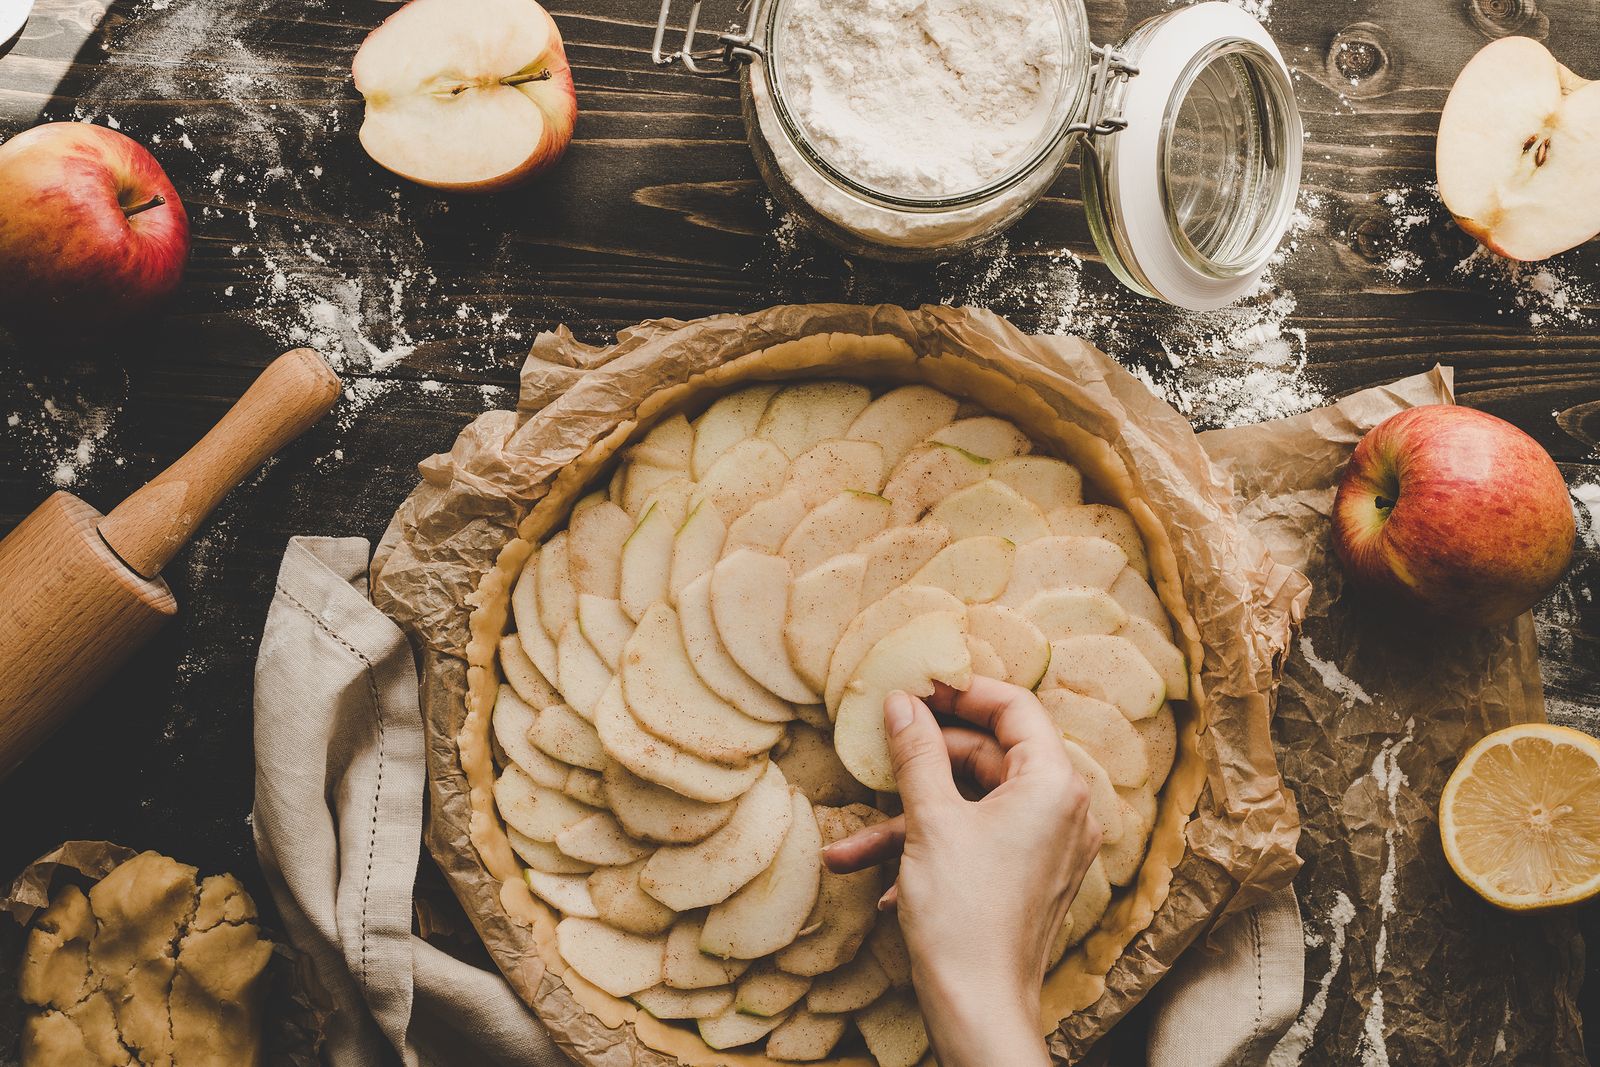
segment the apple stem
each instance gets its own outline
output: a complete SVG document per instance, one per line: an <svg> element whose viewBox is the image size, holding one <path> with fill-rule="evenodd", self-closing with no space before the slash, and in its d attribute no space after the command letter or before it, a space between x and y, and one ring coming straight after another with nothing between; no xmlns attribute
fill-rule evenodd
<svg viewBox="0 0 1600 1067"><path fill-rule="evenodd" d="M550 70L546 69L535 73L528 73L513 75L498 80L498 85L513 86L538 81L549 80L552 76ZM460 85L451 90L451 95L458 95L474 87L470 85Z"/></svg>
<svg viewBox="0 0 1600 1067"><path fill-rule="evenodd" d="M124 212L125 218L130 218L140 213L153 208L163 206L166 202L164 197L160 195L156 195L146 202L131 207L123 208Z"/></svg>

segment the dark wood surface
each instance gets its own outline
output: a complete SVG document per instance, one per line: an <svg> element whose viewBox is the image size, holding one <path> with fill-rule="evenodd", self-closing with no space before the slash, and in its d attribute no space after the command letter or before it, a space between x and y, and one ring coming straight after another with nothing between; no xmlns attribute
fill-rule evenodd
<svg viewBox="0 0 1600 1067"><path fill-rule="evenodd" d="M1291 65L1306 124L1305 221L1267 291L1236 312L1190 317L1120 290L1093 253L1073 167L999 246L943 264L897 268L850 260L796 232L771 204L750 160L733 83L651 68L646 55L654 5L644 0L551 8L566 38L582 109L576 141L560 169L520 190L487 198L447 197L406 184L368 162L355 140L362 110L348 77L350 55L392 5L358 0L42 0L20 38L0 50L0 136L51 118L113 123L155 150L187 201L196 239L185 288L166 320L88 351L0 339L0 524L4 531L60 484L105 510L187 448L279 350L312 341L334 357L353 394L338 412L230 497L206 533L167 570L183 616L60 734L0 787L0 873L7 874L66 837L106 837L252 878L250 700L253 656L284 541L294 533L377 535L414 480L416 461L446 445L473 414L510 402L518 364L534 332L563 323L593 342L645 317L686 317L810 300L983 303L1031 330L1077 329L1174 397L1191 397L1201 426L1244 416L1206 390L1262 358L1226 354L1227 341L1270 339L1287 361L1271 370L1299 398L1332 397L1444 363L1455 366L1460 399L1515 421L1560 458L1574 488L1600 481L1600 243L1518 272L1478 257L1430 192L1436 114L1457 71L1492 32L1539 35L1578 73L1600 77L1600 18L1590 0L1422 0L1416 3L1275 1L1268 22ZM1539 614L1551 714L1583 725L1600 715L1600 560L1592 534L1576 568ZM1109 41L1164 6L1161 0L1090 0L1096 38Z"/></svg>

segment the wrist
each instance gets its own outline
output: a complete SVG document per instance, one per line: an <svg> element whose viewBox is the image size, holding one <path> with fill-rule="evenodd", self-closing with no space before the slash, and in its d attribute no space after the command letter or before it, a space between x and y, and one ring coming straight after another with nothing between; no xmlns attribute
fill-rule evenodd
<svg viewBox="0 0 1600 1067"><path fill-rule="evenodd" d="M1040 988L1027 988L1010 977L970 974L958 975L916 973L913 979L940 1067L988 1067L999 1062L1014 1067L1048 1067L1050 1062L1040 1031Z"/></svg>

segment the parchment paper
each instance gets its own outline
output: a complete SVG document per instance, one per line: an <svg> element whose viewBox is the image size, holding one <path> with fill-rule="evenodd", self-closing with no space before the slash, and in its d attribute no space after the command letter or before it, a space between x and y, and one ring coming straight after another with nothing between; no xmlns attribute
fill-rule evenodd
<svg viewBox="0 0 1600 1067"><path fill-rule="evenodd" d="M519 412L488 412L467 427L450 452L422 463L423 482L397 513L374 558L373 600L409 631L423 655L423 712L429 730L430 814L425 840L503 971L579 1061L595 1064L658 1064L666 1061L582 1013L533 951L527 933L508 918L468 838L468 809L454 740L464 717L464 654L469 603L481 576L553 477L592 445L628 422L646 398L748 353L814 334L893 335L923 354L958 355L1031 390L1073 422L1114 445L1168 532L1185 577L1185 594L1206 646L1204 679L1212 707L1211 725L1199 740L1208 780L1166 903L1113 969L1100 1001L1069 1019L1051 1040L1056 1053L1074 1060L1145 994L1214 917L1287 882L1297 870L1297 815L1277 772L1268 726L1277 676L1308 593L1304 577L1273 560L1235 516L1230 486L1206 457L1187 422L1106 356L1075 338L1030 338L986 311L812 305L682 323L658 320L624 332L615 347L580 345L564 331L541 335L523 372Z"/></svg>
<svg viewBox="0 0 1600 1067"><path fill-rule="evenodd" d="M1304 868L1297 882L1308 938L1306 1008L1272 1065L1556 1065L1585 1063L1576 998L1583 976L1583 948L1572 922L1563 918L1508 915L1486 904L1460 883L1443 859L1435 817L1442 786L1468 746L1489 730L1545 718L1531 615L1498 630L1460 633L1398 617L1349 590L1331 549L1329 517L1336 483L1355 444L1366 431L1403 407L1452 401L1450 372L1442 368L1292 419L1200 435L1207 452L1234 478L1242 518L1266 541L1275 558L1312 578L1309 612L1281 688L1274 729L1280 765L1300 800Z"/></svg>
<svg viewBox="0 0 1600 1067"><path fill-rule="evenodd" d="M19 970L28 925L58 889L71 882L85 889L137 854L136 850L106 841L72 840L34 861L18 875L0 902L0 973L11 979L0 985L0 1063L18 1063L21 1030L25 1011L14 980ZM263 1013L262 1067L320 1067L319 1051L329 1004L305 958L281 940L274 939L272 956L267 965L268 987ZM273 938L272 931L263 927L262 937Z"/></svg>

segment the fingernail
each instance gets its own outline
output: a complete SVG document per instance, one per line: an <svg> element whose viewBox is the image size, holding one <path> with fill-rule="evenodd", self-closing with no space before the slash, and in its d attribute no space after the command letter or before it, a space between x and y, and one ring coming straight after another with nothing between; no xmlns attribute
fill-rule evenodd
<svg viewBox="0 0 1600 1067"><path fill-rule="evenodd" d="M887 910L892 889L883 894L879 899L876 906L879 912Z"/></svg>
<svg viewBox="0 0 1600 1067"><path fill-rule="evenodd" d="M890 734L897 734L911 722L913 715L913 708L909 695L900 691L894 691L886 698L885 713L886 724Z"/></svg>

